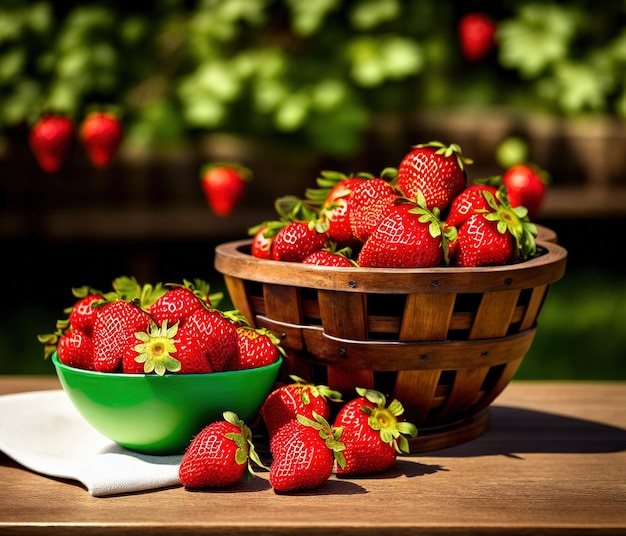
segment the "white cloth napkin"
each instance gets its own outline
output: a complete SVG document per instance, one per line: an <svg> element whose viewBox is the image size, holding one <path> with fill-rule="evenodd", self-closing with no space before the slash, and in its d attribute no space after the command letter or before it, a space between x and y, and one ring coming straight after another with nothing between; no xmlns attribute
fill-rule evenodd
<svg viewBox="0 0 626 536"><path fill-rule="evenodd" d="M76 410L63 390L52 390L21 393L0 396L0 450L28 469L46 475L76 480L82 483L91 495L99 497L150 490L179 485L178 471L182 455L158 456L141 454L119 446L96 431Z"/></svg>

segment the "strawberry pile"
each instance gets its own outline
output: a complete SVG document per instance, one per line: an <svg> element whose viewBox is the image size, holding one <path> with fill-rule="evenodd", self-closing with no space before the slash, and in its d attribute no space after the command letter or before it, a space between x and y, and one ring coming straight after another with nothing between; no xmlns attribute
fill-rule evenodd
<svg viewBox="0 0 626 536"><path fill-rule="evenodd" d="M140 285L134 278L123 276L113 281L112 291L107 293L88 287L72 289L76 302L66 310L67 318L57 321L54 333L39 336L46 358L56 351L60 362L75 368L105 372L163 374L207 373L256 368L277 362L284 351L279 345L279 341L267 329L251 327L247 320L236 311L223 312L215 308L220 294L209 295L209 284L202 280L188 281L178 284Z"/></svg>
<svg viewBox="0 0 626 536"><path fill-rule="evenodd" d="M408 442L405 435L416 437L417 431L414 425L400 419L404 409L399 401L393 400L387 405L386 397L379 391L357 388L358 396L340 407L332 424L328 424L331 413L330 402L341 403L341 394L325 386L316 386L292 375L293 383L282 385L271 392L260 410L269 435L271 458L269 470L269 482L276 493L286 493L317 488L323 485L333 473L342 476L383 473L393 465L399 453L409 453ZM185 452L179 470L179 479L185 487L191 489L224 487L252 477L254 473L250 460L264 468L256 452L249 429L233 413L225 412L223 420L206 426L193 440Z"/></svg>
<svg viewBox="0 0 626 536"><path fill-rule="evenodd" d="M438 141L413 146L396 168L385 168L378 177L365 172L350 175L325 170L317 180L317 188L307 189L303 198L288 195L275 200L277 219L263 222L249 229L252 238L251 254L258 258L327 266L381 268L424 268L440 266L458 266L469 267L498 265L522 261L536 255L537 227L529 220L529 209L522 204L527 201L535 214L544 190L526 187L523 193L512 180L504 181L502 176L482 178L469 182L467 168L473 161L463 156L459 145L445 146Z"/></svg>

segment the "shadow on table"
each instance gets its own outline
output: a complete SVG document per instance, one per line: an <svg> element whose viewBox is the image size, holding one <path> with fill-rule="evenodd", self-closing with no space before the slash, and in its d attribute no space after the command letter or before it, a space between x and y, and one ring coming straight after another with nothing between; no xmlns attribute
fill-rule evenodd
<svg viewBox="0 0 626 536"><path fill-rule="evenodd" d="M430 457L455 457L501 455L515 456L524 453L608 453L626 450L626 431L620 428L588 420L573 418L545 412L502 406L491 406L490 411L490 424L484 434L476 439L459 445L426 453Z"/></svg>

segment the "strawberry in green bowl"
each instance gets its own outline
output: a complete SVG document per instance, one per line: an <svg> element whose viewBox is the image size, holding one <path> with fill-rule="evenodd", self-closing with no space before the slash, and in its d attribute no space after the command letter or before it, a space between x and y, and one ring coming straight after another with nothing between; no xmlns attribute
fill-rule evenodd
<svg viewBox="0 0 626 536"><path fill-rule="evenodd" d="M277 339L268 330L254 328L236 311L220 311L215 306L217 295L208 295L208 284L199 280L177 284L139 285L134 278L120 277L114 281L112 292L103 292L87 287L72 289L76 300L66 311L68 318L57 321L55 333L39 336L46 357L50 357L62 386L77 410L99 432L116 443L133 450L149 454L162 455L182 452L201 429L222 417L224 411L232 411L245 421L253 421L276 380L285 354Z"/></svg>

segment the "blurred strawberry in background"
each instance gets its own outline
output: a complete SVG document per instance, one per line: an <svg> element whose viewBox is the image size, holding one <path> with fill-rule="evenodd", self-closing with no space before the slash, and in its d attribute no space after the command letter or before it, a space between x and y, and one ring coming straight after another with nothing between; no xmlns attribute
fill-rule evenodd
<svg viewBox="0 0 626 536"><path fill-rule="evenodd" d="M109 165L116 153L122 140L123 134L121 121L117 114L113 112L100 110L89 113L81 124L80 131L81 140L87 151L88 156L93 165L98 168L104 168Z"/></svg>
<svg viewBox="0 0 626 536"><path fill-rule="evenodd" d="M252 174L249 169L235 163L214 163L203 166L200 173L201 181L201 185L210 209L218 216L223 217L227 216L232 212L243 195L245 191L247 182L251 180Z"/></svg>
<svg viewBox="0 0 626 536"><path fill-rule="evenodd" d="M523 206L527 208L528 212L528 217L532 220L536 218L538 214L545 195L546 185L548 181L547 173L535 165L527 163L520 163L508 168L504 173L502 177L502 181L507 190L507 195L512 207Z"/></svg>
<svg viewBox="0 0 626 536"><path fill-rule="evenodd" d="M470 12L462 17L458 26L458 35L462 53L465 59L473 62L478 61L485 57L495 45L495 41L494 37L496 28L496 23L487 14L476 12Z"/></svg>
<svg viewBox="0 0 626 536"><path fill-rule="evenodd" d="M48 173L56 173L62 166L68 157L71 147L73 139L73 131L74 127L73 122L69 117L61 114L50 114L40 117L34 124L29 133L29 145L35 156L38 163L43 170Z"/></svg>

